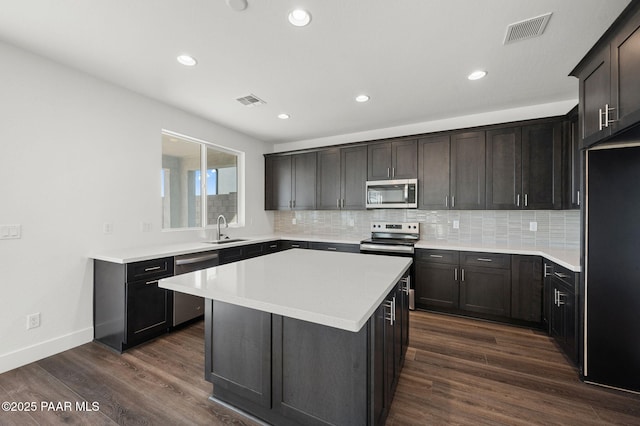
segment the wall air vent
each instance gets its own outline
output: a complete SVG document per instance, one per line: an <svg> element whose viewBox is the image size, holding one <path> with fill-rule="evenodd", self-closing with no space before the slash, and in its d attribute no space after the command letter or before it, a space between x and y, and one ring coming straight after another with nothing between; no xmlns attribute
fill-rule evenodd
<svg viewBox="0 0 640 426"><path fill-rule="evenodd" d="M250 94L242 97L235 99L243 105L249 107L258 106L267 103L256 96L252 94Z"/></svg>
<svg viewBox="0 0 640 426"><path fill-rule="evenodd" d="M548 13L536 17L511 24L507 27L506 35L503 44L507 44L526 39L536 37L542 35L547 25L552 13Z"/></svg>

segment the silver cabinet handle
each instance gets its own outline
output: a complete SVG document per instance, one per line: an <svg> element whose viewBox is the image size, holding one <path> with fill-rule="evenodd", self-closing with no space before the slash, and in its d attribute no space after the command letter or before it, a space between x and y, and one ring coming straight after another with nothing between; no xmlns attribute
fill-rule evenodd
<svg viewBox="0 0 640 426"><path fill-rule="evenodd" d="M387 176L389 179L390 175L390 168L387 168Z"/></svg>
<svg viewBox="0 0 640 426"><path fill-rule="evenodd" d="M488 258L477 258L477 261L488 262L492 262L492 259Z"/></svg>
<svg viewBox="0 0 640 426"><path fill-rule="evenodd" d="M527 207L528 205L528 194L524 194L524 207Z"/></svg>
<svg viewBox="0 0 640 426"><path fill-rule="evenodd" d="M384 319L389 321L390 325L393 325L394 323L395 318L394 314L395 308L395 295L392 300L386 300L384 303L385 308L389 308L388 315L386 311L385 309Z"/></svg>
<svg viewBox="0 0 640 426"><path fill-rule="evenodd" d="M554 290L554 305L558 306L558 291L555 287Z"/></svg>
<svg viewBox="0 0 640 426"><path fill-rule="evenodd" d="M603 128L603 124L602 120L603 114L601 107L599 110L599 130L601 131Z"/></svg>
<svg viewBox="0 0 640 426"><path fill-rule="evenodd" d="M161 266L156 266L154 267L149 267L144 269L145 272L148 272L161 269Z"/></svg>
<svg viewBox="0 0 640 426"><path fill-rule="evenodd" d="M557 306L559 307L565 304L565 302L562 298L568 294L563 292L558 291L557 294Z"/></svg>
<svg viewBox="0 0 640 426"><path fill-rule="evenodd" d="M544 271L543 276L546 277L549 275L548 267L549 269L550 267L551 266L545 263L544 266Z"/></svg>
<svg viewBox="0 0 640 426"><path fill-rule="evenodd" d="M444 256L440 255L431 254L430 257L435 258L444 258L442 257Z"/></svg>
<svg viewBox="0 0 640 426"><path fill-rule="evenodd" d="M277 248L277 244L273 244L268 247L272 248Z"/></svg>
<svg viewBox="0 0 640 426"><path fill-rule="evenodd" d="M159 281L158 280L155 280L151 281L145 282L145 285L149 285L158 284Z"/></svg>
<svg viewBox="0 0 640 426"><path fill-rule="evenodd" d="M300 248L300 245L298 244L292 244L291 247L294 248Z"/></svg>
<svg viewBox="0 0 640 426"><path fill-rule="evenodd" d="M458 281L458 268L455 268L454 271L454 281Z"/></svg>
<svg viewBox="0 0 640 426"><path fill-rule="evenodd" d="M395 167L393 167L392 170L392 177L395 177Z"/></svg>
<svg viewBox="0 0 640 426"><path fill-rule="evenodd" d="M448 202L449 196L447 196L449 195L445 196L445 207L448 207Z"/></svg>
<svg viewBox="0 0 640 426"><path fill-rule="evenodd" d="M296 200L293 200L293 208L297 207L296 206Z"/></svg>
<svg viewBox="0 0 640 426"><path fill-rule="evenodd" d="M451 207L454 208L455 206L455 196L451 196Z"/></svg>
<svg viewBox="0 0 640 426"><path fill-rule="evenodd" d="M517 199L516 206L519 207L520 205L520 194L517 194Z"/></svg>
<svg viewBox="0 0 640 426"><path fill-rule="evenodd" d="M564 273L554 272L554 276L555 275L560 278L569 278L569 275L563 274Z"/></svg>
<svg viewBox="0 0 640 426"><path fill-rule="evenodd" d="M463 267L461 270L461 277L462 279L460 280L464 282L465 280L465 271Z"/></svg>
<svg viewBox="0 0 640 426"><path fill-rule="evenodd" d="M408 276L401 279L402 286L402 290L405 294L409 294L410 286L410 276L409 278Z"/></svg>
<svg viewBox="0 0 640 426"><path fill-rule="evenodd" d="M580 206L580 192L578 189L577 194L577 205Z"/></svg>
<svg viewBox="0 0 640 426"><path fill-rule="evenodd" d="M605 127L610 127L608 126L616 121L617 120L610 120L609 116L609 112L615 110L615 108L611 108L610 109L609 104L605 104L605 112L604 123L603 123Z"/></svg>
<svg viewBox="0 0 640 426"><path fill-rule="evenodd" d="M337 248L335 247L327 247L327 250L333 251L337 251Z"/></svg>

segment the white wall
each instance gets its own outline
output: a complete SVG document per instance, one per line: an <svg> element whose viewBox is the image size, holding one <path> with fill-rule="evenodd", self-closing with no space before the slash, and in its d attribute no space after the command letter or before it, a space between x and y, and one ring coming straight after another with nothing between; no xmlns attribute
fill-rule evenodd
<svg viewBox="0 0 640 426"><path fill-rule="evenodd" d="M564 101L513 108L507 110L491 111L470 115L423 122L387 128L373 129L365 131L319 138L279 143L274 144L274 152L282 152L341 144L428 133L505 123L524 120L565 115L578 104L577 92L577 79L576 81L576 97Z"/></svg>
<svg viewBox="0 0 640 426"><path fill-rule="evenodd" d="M246 152L246 199L247 227L229 231L232 236L269 234L273 229L273 215L263 210L264 167L263 152L272 152L272 146L173 108L0 42L0 224L22 224L22 239L0 241L0 373L69 348L92 340L92 261L87 257L91 253L114 248L199 240L204 236L202 231L161 232L160 170L161 166L161 129L166 129ZM41 312L41 327L26 331L26 316L36 312ZM113 235L102 234L105 221L114 224ZM142 221L152 223L152 232L142 233L139 225Z"/></svg>

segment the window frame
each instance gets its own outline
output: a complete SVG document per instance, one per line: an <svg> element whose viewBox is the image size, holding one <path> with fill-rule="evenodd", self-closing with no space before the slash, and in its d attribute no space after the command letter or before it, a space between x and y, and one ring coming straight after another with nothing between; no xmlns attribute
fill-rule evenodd
<svg viewBox="0 0 640 426"><path fill-rule="evenodd" d="M245 152L172 131L165 129L161 129L161 136L177 138L182 140L200 145L200 176L206 176L207 166L207 147L236 156L237 162L237 183L236 187L237 195L237 210L236 221L228 222L228 226L232 228L245 227ZM174 228L164 228L163 224L161 219L161 228L162 232L170 232L209 229L215 228L217 224L208 224L207 221L207 195L206 178L200 178L200 195L195 197L200 197L201 201L201 225L197 226ZM160 171L163 169L161 160ZM161 159L163 154L161 145ZM159 212L162 216L162 207Z"/></svg>

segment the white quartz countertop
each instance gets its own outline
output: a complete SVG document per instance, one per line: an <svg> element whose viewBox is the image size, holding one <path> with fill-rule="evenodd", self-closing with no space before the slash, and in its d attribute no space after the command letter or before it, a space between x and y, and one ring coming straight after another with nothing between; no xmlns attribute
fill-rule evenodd
<svg viewBox="0 0 640 426"><path fill-rule="evenodd" d="M353 238L343 238L332 236L308 235L273 235L257 236L259 237L243 237L244 241L222 244L213 244L202 242L148 246L118 249L92 254L89 258L122 264L170 256L207 251L277 240L299 240L313 242L320 242L358 244L365 236L359 239ZM541 256L574 272L580 272L580 249L572 249L539 248L515 245L484 245L479 243L450 242L438 240L420 240L415 247L419 249L432 249L487 252L497 253Z"/></svg>
<svg viewBox="0 0 640 426"><path fill-rule="evenodd" d="M355 332L360 330L412 263L409 258L349 253L293 249L160 280L159 287L249 308Z"/></svg>

